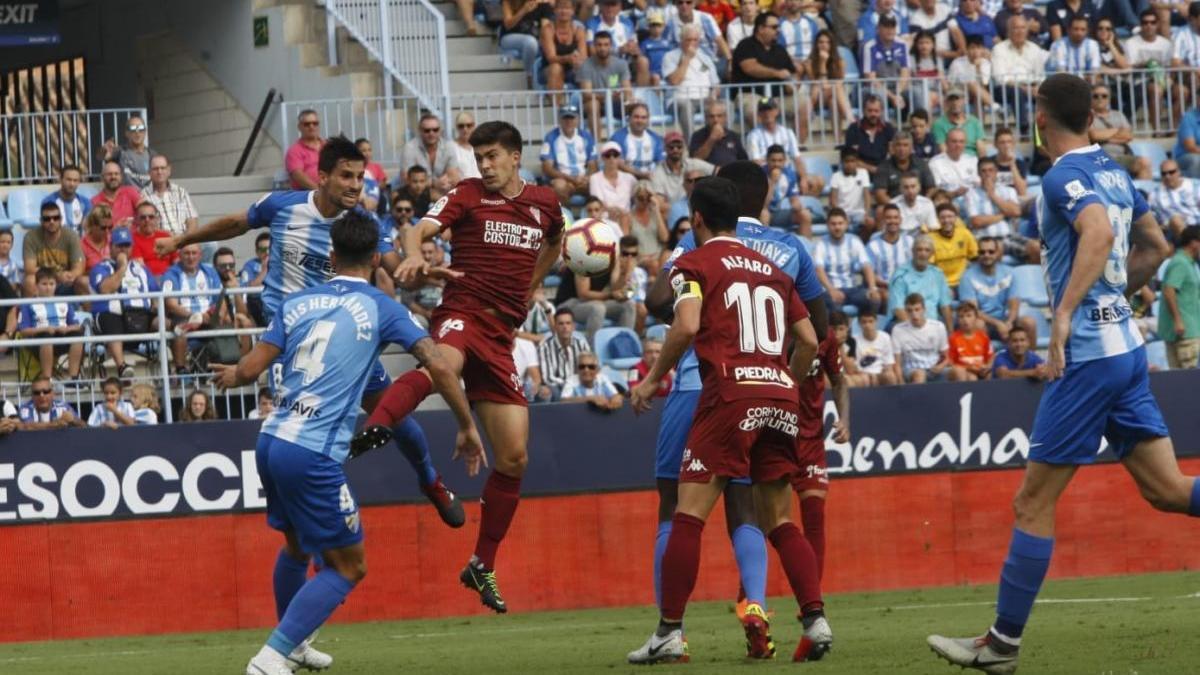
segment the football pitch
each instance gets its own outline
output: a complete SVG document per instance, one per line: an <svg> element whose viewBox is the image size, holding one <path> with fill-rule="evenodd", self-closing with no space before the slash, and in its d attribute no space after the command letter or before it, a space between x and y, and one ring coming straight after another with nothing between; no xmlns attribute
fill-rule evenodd
<svg viewBox="0 0 1200 675"><path fill-rule="evenodd" d="M600 673L647 672L624 662L625 653L640 646L655 625L655 613L648 607L333 625L323 628L316 645L336 657L329 675L398 673L481 674ZM729 602L700 603L690 607L685 623L693 660L690 664L654 666L656 672L721 673L756 668L774 672L790 668L832 674L929 674L961 672L936 659L923 642L929 632L966 636L984 631L992 617L995 587L979 586L878 593L828 595L826 606L835 637L834 650L821 662L800 665L789 662L800 633L792 598L772 598L771 606L779 611L772 625L780 656L771 663L744 660L743 638ZM1032 615L1019 672L1120 675L1197 673L1200 656L1200 573L1186 572L1048 582ZM85 672L92 675L241 673L268 633L267 629L232 632L0 645L0 672L25 675Z"/></svg>

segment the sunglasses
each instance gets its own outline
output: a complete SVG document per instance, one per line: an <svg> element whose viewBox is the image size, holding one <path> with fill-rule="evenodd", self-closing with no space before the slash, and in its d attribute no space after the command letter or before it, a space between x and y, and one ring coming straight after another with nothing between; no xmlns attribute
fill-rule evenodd
<svg viewBox="0 0 1200 675"><path fill-rule="evenodd" d="M94 224L90 227L100 230L109 231L115 227L112 225Z"/></svg>
<svg viewBox="0 0 1200 675"><path fill-rule="evenodd" d="M235 269L236 265L235 263L225 263L223 264L219 264L216 266L218 270L228 270L230 271Z"/></svg>
<svg viewBox="0 0 1200 675"><path fill-rule="evenodd" d="M1165 176L1178 174L1181 171L1178 169L1174 169L1172 170L1163 170L1162 169L1161 174Z"/></svg>
<svg viewBox="0 0 1200 675"><path fill-rule="evenodd" d="M666 145L670 149L682 149L685 145L681 142L673 142Z"/></svg>
<svg viewBox="0 0 1200 675"><path fill-rule="evenodd" d="M622 155L618 152L614 152L610 151L611 152L606 152L602 154L602 158L618 158Z"/></svg>
<svg viewBox="0 0 1200 675"><path fill-rule="evenodd" d="M58 222L62 220L62 216L41 216L41 222Z"/></svg>
<svg viewBox="0 0 1200 675"><path fill-rule="evenodd" d="M778 29L780 24L776 23L766 23L762 26L765 28L772 29Z"/></svg>
<svg viewBox="0 0 1200 675"><path fill-rule="evenodd" d="M400 213L411 213L415 210L411 207L397 207L395 210Z"/></svg>
<svg viewBox="0 0 1200 675"><path fill-rule="evenodd" d="M442 130L439 126L438 128L423 128L421 129L422 133L438 133Z"/></svg>
<svg viewBox="0 0 1200 675"><path fill-rule="evenodd" d="M1098 93L1092 95L1092 99L1096 100L1097 99L1107 99L1111 96L1110 95L1106 93Z"/></svg>
<svg viewBox="0 0 1200 675"><path fill-rule="evenodd" d="M269 253L269 246L267 247L259 247L255 250L259 253Z"/></svg>
<svg viewBox="0 0 1200 675"><path fill-rule="evenodd" d="M319 121L307 121L305 122L301 122L301 126L307 127L314 126L319 126Z"/></svg>
<svg viewBox="0 0 1200 675"><path fill-rule="evenodd" d="M458 129L465 129L472 128L476 125L473 123L460 123L456 125Z"/></svg>
<svg viewBox="0 0 1200 675"><path fill-rule="evenodd" d="M54 391L51 389L47 388L45 389L35 389L31 390L32 394L37 396L48 395Z"/></svg>
<svg viewBox="0 0 1200 675"><path fill-rule="evenodd" d="M578 367L579 370L595 370L599 367L595 364L579 364Z"/></svg>
<svg viewBox="0 0 1200 675"><path fill-rule="evenodd" d="M146 130L146 127L143 125L135 125L127 127L128 131L133 132L142 132Z"/></svg>
<svg viewBox="0 0 1200 675"><path fill-rule="evenodd" d="M620 255L624 258L633 258L638 256L638 251L622 251Z"/></svg>
<svg viewBox="0 0 1200 675"><path fill-rule="evenodd" d="M1140 21L1141 25L1156 25L1158 20L1152 19L1148 20L1144 20Z"/></svg>
<svg viewBox="0 0 1200 675"><path fill-rule="evenodd" d="M153 220L158 218L158 214L138 214L137 219L142 221L146 221Z"/></svg>

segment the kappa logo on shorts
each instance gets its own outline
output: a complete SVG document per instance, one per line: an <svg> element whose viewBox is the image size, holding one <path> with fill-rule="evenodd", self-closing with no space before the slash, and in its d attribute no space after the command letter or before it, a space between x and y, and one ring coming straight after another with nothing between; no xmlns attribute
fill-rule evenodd
<svg viewBox="0 0 1200 675"><path fill-rule="evenodd" d="M441 324L438 331L438 337L442 338L451 331L461 331L465 330L465 325L463 319L454 318L444 320Z"/></svg>
<svg viewBox="0 0 1200 675"><path fill-rule="evenodd" d="M681 464L682 471L691 473L700 472L706 472L707 468L701 460L692 458L691 450L685 448Z"/></svg>

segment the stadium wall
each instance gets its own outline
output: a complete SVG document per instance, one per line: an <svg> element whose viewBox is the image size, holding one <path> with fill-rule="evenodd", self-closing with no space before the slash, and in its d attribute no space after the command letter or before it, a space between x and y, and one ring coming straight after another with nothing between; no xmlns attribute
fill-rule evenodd
<svg viewBox="0 0 1200 675"><path fill-rule="evenodd" d="M274 623L270 576L280 537L263 526L261 493L252 459L254 423L230 422L113 431L87 430L18 434L0 441L0 591L7 609L0 617L0 640L16 641L264 627ZM1017 469L1028 446L1026 431L1039 389L1021 381L854 391L855 445L831 452L835 473L828 510L829 542L825 589L834 592L994 582L1006 548L1011 521L1010 498L1022 477ZM516 611L647 604L652 602L650 575L657 499L650 487L655 416L603 415L578 404L532 408L534 437L527 493L541 495L524 501L500 557L506 597ZM350 480L364 508L369 576L336 617L340 622L482 613L473 595L459 589L456 574L472 549L479 508L469 502L466 528L449 531L424 503L397 503L417 496L410 472L396 453L383 451L349 463ZM1190 569L1200 564L1200 529L1180 517L1156 513L1143 503L1123 470L1102 453L1097 466L1080 472L1061 505L1053 578ZM1182 456L1195 455L1200 422L1187 404L1196 384L1196 373L1166 373L1152 378ZM737 588L734 564L718 508L705 536L704 561L696 598L731 598ZM444 413L427 413L421 419L434 443L445 447L453 431ZM454 486L467 496L482 484L450 467L443 450L439 462ZM786 581L773 561L771 594L787 594ZM1185 471L1200 474L1200 457L1183 459Z"/></svg>

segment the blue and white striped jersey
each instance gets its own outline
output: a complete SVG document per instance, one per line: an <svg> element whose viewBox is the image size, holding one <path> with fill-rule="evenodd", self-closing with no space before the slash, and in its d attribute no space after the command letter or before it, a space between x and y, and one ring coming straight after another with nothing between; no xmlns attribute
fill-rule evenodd
<svg viewBox="0 0 1200 675"><path fill-rule="evenodd" d="M115 292L123 294L143 293L156 291L160 288L154 276L145 266L140 259L132 259L128 261L127 269L120 286ZM148 298L132 298L125 300L113 300L101 305L99 311L120 314L123 308L150 309L152 301ZM116 264L110 259L96 264L89 273L89 281L92 289L98 292L102 281L115 274Z"/></svg>
<svg viewBox="0 0 1200 675"><path fill-rule="evenodd" d="M115 415L111 412L101 403L97 402L93 407L87 421L88 426L93 427L101 426L109 422L116 422ZM135 422L140 423L135 416L136 414L132 405L129 401L121 400L117 402L116 406L122 414L135 419Z"/></svg>
<svg viewBox="0 0 1200 675"><path fill-rule="evenodd" d="M981 186L969 190L964 196L966 220L972 217L984 215L1000 215L1000 211ZM1013 227L1007 218L981 229L971 229L976 238L987 237L1005 237L1012 233ZM996 185L995 190L996 196L1000 199L1020 204L1019 196L1014 188L1004 185Z"/></svg>
<svg viewBox="0 0 1200 675"><path fill-rule="evenodd" d="M609 33L612 39L612 47L614 51L619 50L623 45L631 40L637 43L637 34L633 22L627 17L618 15L614 24L606 24L600 15L596 14L585 22L586 38L589 45L594 41L595 34L602 31Z"/></svg>
<svg viewBox="0 0 1200 675"><path fill-rule="evenodd" d="M0 275L7 279L15 288L19 288L23 280L23 266L22 262L18 256L10 256L9 260L0 261Z"/></svg>
<svg viewBox="0 0 1200 675"><path fill-rule="evenodd" d="M816 275L813 262L804 246L797 237L764 226L755 219L743 217L738 220L736 234L740 241L768 259L776 267L794 279L797 291L803 301L809 301L822 296L825 292ZM690 347L677 364L673 391L698 391L702 389L698 360ZM669 272L678 258L696 248L694 235L689 231L680 241L662 268L663 273Z"/></svg>
<svg viewBox="0 0 1200 675"><path fill-rule="evenodd" d="M772 212L782 209L791 209L790 201L792 197L799 197L800 193L798 185L798 180L793 166L787 165L783 169L778 180L770 186L768 210Z"/></svg>
<svg viewBox="0 0 1200 675"><path fill-rule="evenodd" d="M262 424L261 433L293 443L341 462L347 457L362 394L370 371L386 343L398 343L406 349L429 334L417 325L410 311L362 279L338 276L326 283L288 295L262 337L264 341L281 349L282 377L276 393L275 409Z"/></svg>
<svg viewBox="0 0 1200 675"><path fill-rule="evenodd" d="M889 283L900 267L908 263L912 258L913 237L909 234L902 232L895 242L888 242L883 236L883 232L876 232L866 246L873 270L877 279Z"/></svg>
<svg viewBox="0 0 1200 675"><path fill-rule="evenodd" d="M63 300L49 299L47 301L20 306L18 329L56 327L76 326L80 324L76 316L76 304Z"/></svg>
<svg viewBox="0 0 1200 675"><path fill-rule="evenodd" d="M1094 39L1086 38L1079 44L1074 44L1068 36L1063 36L1051 45L1049 58L1046 65L1046 70L1050 72L1062 72L1080 75L1091 73L1099 70L1102 64L1099 44Z"/></svg>
<svg viewBox="0 0 1200 675"><path fill-rule="evenodd" d="M1174 34L1172 38L1172 58L1180 61L1182 65L1196 67L1200 66L1200 35L1189 26L1185 26Z"/></svg>
<svg viewBox="0 0 1200 675"><path fill-rule="evenodd" d="M650 130L646 129L640 137L632 133L628 127L622 127L609 138L621 147L624 162L638 171L647 172L653 171L657 164L665 159L665 146L662 137Z"/></svg>
<svg viewBox="0 0 1200 675"><path fill-rule="evenodd" d="M807 15L801 14L798 19L793 20L785 16L779 16L779 26L778 41L794 60L803 60L808 58L815 43L816 36L820 29L816 21Z"/></svg>
<svg viewBox="0 0 1200 675"><path fill-rule="evenodd" d="M64 200L60 191L56 191L42 199L42 204L53 203L58 204L63 220L63 225L69 227L82 237L85 233L83 229L83 221L91 210L92 206L91 202L75 194L71 200Z"/></svg>
<svg viewBox="0 0 1200 675"><path fill-rule="evenodd" d="M1183 178L1180 186L1173 190L1161 183L1150 193L1149 204L1158 219L1165 222L1174 216L1182 216L1186 225L1200 224L1200 181L1190 178Z"/></svg>
<svg viewBox="0 0 1200 675"><path fill-rule="evenodd" d="M795 133L789 128L781 124L776 124L774 131L769 131L762 126L757 126L747 133L745 146L750 159L755 161L766 160L768 148L773 145L781 145L790 160L799 154L799 145Z"/></svg>
<svg viewBox="0 0 1200 675"><path fill-rule="evenodd" d="M26 400L19 408L19 417L22 422L27 423L50 422L60 419L67 413L78 419L77 411L66 401L55 399L52 403L50 409L44 412L37 410L33 400Z"/></svg>
<svg viewBox="0 0 1200 675"><path fill-rule="evenodd" d="M831 284L837 289L847 289L855 286L853 275L861 272L863 268L871 265L870 259L860 238L853 235L843 235L840 241L834 241L830 235L826 235L817 241L813 253L813 263L823 269Z"/></svg>
<svg viewBox="0 0 1200 675"><path fill-rule="evenodd" d="M1143 338L1131 320L1132 311L1125 297L1131 223L1147 213L1149 207L1133 185L1129 175L1096 145L1092 144L1069 152L1059 158L1044 177L1039 230L1042 243L1042 263L1053 307L1059 304L1073 268L1078 240L1074 224L1084 208L1094 204L1103 208L1112 226L1114 242L1106 262L1104 271L1074 312L1071 323L1071 333L1066 346L1066 359L1070 364L1120 355L1134 350L1143 344Z"/></svg>
<svg viewBox="0 0 1200 675"><path fill-rule="evenodd" d="M595 159L596 148L594 140L590 133L581 129L576 131L570 138L563 134L561 128L556 127L545 136L539 158L543 160L551 160L557 169L570 176L580 176L587 173L587 163Z"/></svg>
<svg viewBox="0 0 1200 675"><path fill-rule="evenodd" d="M165 272L161 279L161 287L165 292L178 291L187 291L191 292L220 290L222 286L219 274L212 266L201 262L197 270L190 273L186 271L178 264L174 265ZM199 294L191 296L174 298L182 306L192 313L201 313L206 312L217 302L218 296L214 294Z"/></svg>

